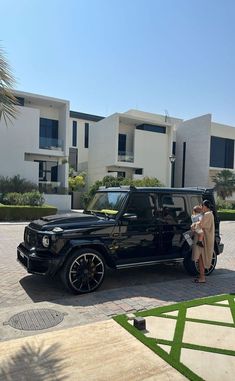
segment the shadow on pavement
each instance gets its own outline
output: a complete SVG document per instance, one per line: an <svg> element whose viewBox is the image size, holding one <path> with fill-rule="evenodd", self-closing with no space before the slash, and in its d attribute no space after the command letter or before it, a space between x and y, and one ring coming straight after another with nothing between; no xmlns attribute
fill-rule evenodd
<svg viewBox="0 0 235 381"><path fill-rule="evenodd" d="M25 344L20 347L16 353L12 355L8 361L6 360L2 361L0 365L0 380L15 381L42 381L51 379L59 381L63 381L67 379L67 377L61 376L62 371L64 371L65 367L63 363L64 359L59 358L57 353L59 348L60 348L59 344L54 344L48 347L48 345L39 347L35 343L35 346L27 344Z"/></svg>
<svg viewBox="0 0 235 381"><path fill-rule="evenodd" d="M173 300L177 301L188 300L193 297L210 296L217 294L231 292L226 287L225 277L230 278L231 275L235 276L234 271L222 268L216 269L214 273L208 277L208 284L200 285L196 285L191 282L193 278L188 275L181 264L177 265L161 265L143 268L121 270L117 271L108 269L105 280L99 289L93 293L82 295L73 295L66 290L59 278L49 278L41 276L29 275L20 280L20 284L31 299L35 302L54 302L61 305L80 306L86 306L128 298L137 297L145 297L157 299L161 299L165 301Z"/></svg>

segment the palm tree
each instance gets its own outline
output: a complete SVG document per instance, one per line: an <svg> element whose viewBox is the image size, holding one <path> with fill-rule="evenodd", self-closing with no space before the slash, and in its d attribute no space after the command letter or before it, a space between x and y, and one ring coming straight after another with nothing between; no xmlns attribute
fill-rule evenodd
<svg viewBox="0 0 235 381"><path fill-rule="evenodd" d="M232 171L228 170L223 170L220 172L216 174L218 175L213 176L212 179L215 184L215 189L217 192L218 196L222 198L224 201L227 197L232 196L233 192L234 190L235 192L235 175Z"/></svg>
<svg viewBox="0 0 235 381"><path fill-rule="evenodd" d="M11 119L16 117L17 111L16 107L15 107L17 104L17 100L14 95L12 90L14 83L15 85L15 80L8 63L4 52L2 48L0 46L0 121L3 116L4 121L5 121L6 125L8 121L11 121Z"/></svg>

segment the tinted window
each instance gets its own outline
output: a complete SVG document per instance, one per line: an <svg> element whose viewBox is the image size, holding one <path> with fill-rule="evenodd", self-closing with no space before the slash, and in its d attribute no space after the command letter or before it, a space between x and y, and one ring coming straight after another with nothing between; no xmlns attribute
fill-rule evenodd
<svg viewBox="0 0 235 381"><path fill-rule="evenodd" d="M47 148L53 146L58 146L58 120L53 120L44 118L40 118L40 136L39 147L42 148Z"/></svg>
<svg viewBox="0 0 235 381"><path fill-rule="evenodd" d="M73 125L72 136L72 144L75 148L77 145L77 121L73 121Z"/></svg>
<svg viewBox="0 0 235 381"><path fill-rule="evenodd" d="M122 154L126 152L126 135L124 134L119 134L118 146L118 150L119 154Z"/></svg>
<svg viewBox="0 0 235 381"><path fill-rule="evenodd" d="M155 196L154 194L142 193L133 193L130 195L130 199L126 210L127 213L132 213L136 214L139 219L150 219L154 217L155 213Z"/></svg>
<svg viewBox="0 0 235 381"><path fill-rule="evenodd" d="M230 139L228 139L212 136L211 139L210 160L210 166L213 167L224 168L228 168L233 169L234 165L234 140Z"/></svg>
<svg viewBox="0 0 235 381"><path fill-rule="evenodd" d="M144 124L136 126L136 129L141 130L153 132L166 134L164 133L166 133L166 127L162 126L146 124Z"/></svg>
<svg viewBox="0 0 235 381"><path fill-rule="evenodd" d="M162 217L164 221L168 224L176 224L189 221L190 217L187 211L185 199L183 196L166 195L162 195L160 199L160 205L162 212Z"/></svg>
<svg viewBox="0 0 235 381"><path fill-rule="evenodd" d="M85 132L84 143L84 147L87 148L88 148L89 144L89 123L85 123Z"/></svg>

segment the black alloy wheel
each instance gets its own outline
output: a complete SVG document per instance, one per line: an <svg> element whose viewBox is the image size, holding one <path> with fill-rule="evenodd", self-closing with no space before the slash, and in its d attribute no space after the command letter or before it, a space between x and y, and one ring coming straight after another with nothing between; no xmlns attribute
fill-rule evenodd
<svg viewBox="0 0 235 381"><path fill-rule="evenodd" d="M62 270L62 279L65 285L68 289L74 293L78 294L82 294L89 293L97 289L102 283L104 278L105 272L105 265L104 260L101 254L95 250L89 248L85 248L79 250L70 257Z"/></svg>

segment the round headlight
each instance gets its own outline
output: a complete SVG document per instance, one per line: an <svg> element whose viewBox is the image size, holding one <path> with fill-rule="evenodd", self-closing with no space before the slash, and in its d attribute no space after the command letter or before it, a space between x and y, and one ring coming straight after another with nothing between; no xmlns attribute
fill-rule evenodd
<svg viewBox="0 0 235 381"><path fill-rule="evenodd" d="M42 239L42 242L43 246L47 248L47 246L48 248L50 244L50 240L48 236L46 235L44 235Z"/></svg>

